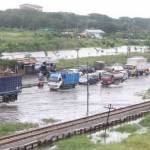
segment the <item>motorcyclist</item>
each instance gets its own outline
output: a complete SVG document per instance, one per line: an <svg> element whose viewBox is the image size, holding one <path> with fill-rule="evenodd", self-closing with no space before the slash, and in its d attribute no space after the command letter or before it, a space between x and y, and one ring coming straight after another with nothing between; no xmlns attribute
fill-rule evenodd
<svg viewBox="0 0 150 150"><path fill-rule="evenodd" d="M48 72L46 62L43 62L40 68L40 72L45 76L47 76Z"/></svg>

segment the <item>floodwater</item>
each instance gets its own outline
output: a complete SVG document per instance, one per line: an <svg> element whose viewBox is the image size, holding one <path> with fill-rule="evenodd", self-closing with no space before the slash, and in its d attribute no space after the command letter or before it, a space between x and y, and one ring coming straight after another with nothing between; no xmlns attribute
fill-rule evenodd
<svg viewBox="0 0 150 150"><path fill-rule="evenodd" d="M39 87L35 87L23 89L16 102L7 104L0 104L0 121L6 122L7 121L11 121L32 122L41 123L43 118L51 118L56 119L62 121L72 120L77 118L86 116L87 105L86 86L79 85L74 89L65 90L57 91L50 91L47 85L42 89L37 88ZM117 86L108 87L108 88L101 87L100 82L96 85L91 85L89 89L90 90L89 107L89 115L102 112L108 110L104 107L111 103L115 108L122 107L133 104L143 102L142 98L136 95L136 93L148 89L150 84L150 76L142 76L142 77L130 79L123 83ZM30 82L37 79L35 78L27 77L24 79L24 83Z"/></svg>
<svg viewBox="0 0 150 150"><path fill-rule="evenodd" d="M84 57L96 56L111 55L126 54L128 50L128 47L126 46L120 46L122 47L108 48L110 49L94 48L82 48L78 50L78 54L79 58ZM74 50L65 50L51 51L47 52L47 56L53 61L53 60L68 59L73 59L77 57L77 50L73 49ZM6 53L2 53L2 58L4 59L8 59L23 58L27 56L34 57L38 59L38 58L45 57L45 53L44 51L40 51L38 52L20 52ZM149 49L145 46L130 46L130 51L133 52L144 52L148 50ZM40 58L38 61L42 61Z"/></svg>
<svg viewBox="0 0 150 150"><path fill-rule="evenodd" d="M109 136L108 137L104 137L101 135L105 134L104 131L99 131L101 132L97 132L90 135L87 137L91 138L91 141L96 144L96 143L109 144L114 143L118 143L127 138L129 138L127 137L131 134L129 133L125 133L127 132L122 133L114 131L107 131L107 133L105 133Z"/></svg>

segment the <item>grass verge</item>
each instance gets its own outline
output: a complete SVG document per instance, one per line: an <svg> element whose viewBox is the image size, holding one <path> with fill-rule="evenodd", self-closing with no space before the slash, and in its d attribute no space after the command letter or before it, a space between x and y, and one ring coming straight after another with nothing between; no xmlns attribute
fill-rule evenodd
<svg viewBox="0 0 150 150"><path fill-rule="evenodd" d="M58 150L88 150L93 149L95 148L95 144L92 143L89 138L86 137L86 135L81 135L83 136L77 136L70 139L64 140L58 142L57 145Z"/></svg>
<svg viewBox="0 0 150 150"><path fill-rule="evenodd" d="M51 118L45 118L41 120L45 123L55 123L59 121L60 120L58 120Z"/></svg>
<svg viewBox="0 0 150 150"><path fill-rule="evenodd" d="M150 127L150 114L146 115L139 123L141 125L145 127Z"/></svg>
<svg viewBox="0 0 150 150"><path fill-rule="evenodd" d="M130 133L136 132L140 127L136 124L123 124L125 125L121 125L120 127L114 129L114 131L120 132L123 133L123 132Z"/></svg>
<svg viewBox="0 0 150 150"><path fill-rule="evenodd" d="M57 65L57 69L71 68L75 68L78 67L78 63L80 67L81 64L82 65L86 65L88 61L89 66L93 66L96 61L104 61L107 65L114 64L117 62L118 63L122 64L126 64L127 61L127 55L123 54L118 54L120 55L114 55L104 56L88 57L79 58L77 61L77 59L73 59L65 60L67 59L63 60L65 59L60 60L58 64ZM139 56L143 56L148 59L149 62L150 60L150 53L146 52L144 53L130 53L130 55L128 57Z"/></svg>
<svg viewBox="0 0 150 150"><path fill-rule="evenodd" d="M21 131L21 130L33 128L38 127L38 125L37 124L27 123L18 123L14 122L16 123L0 123L0 136L3 136L8 135L17 131Z"/></svg>

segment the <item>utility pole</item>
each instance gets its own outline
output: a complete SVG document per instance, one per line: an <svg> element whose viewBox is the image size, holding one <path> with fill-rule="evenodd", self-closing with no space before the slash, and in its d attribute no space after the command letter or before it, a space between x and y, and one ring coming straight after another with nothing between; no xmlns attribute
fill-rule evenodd
<svg viewBox="0 0 150 150"><path fill-rule="evenodd" d="M77 67L79 70L79 48L76 48L77 56L76 60L77 58Z"/></svg>
<svg viewBox="0 0 150 150"><path fill-rule="evenodd" d="M114 108L113 108L112 104L110 104L107 106L104 107L108 109L108 113L106 123L104 135L105 138L106 136L107 127L109 126L109 119L111 110L116 109Z"/></svg>
<svg viewBox="0 0 150 150"><path fill-rule="evenodd" d="M134 36L132 27L134 24L134 19L130 20L130 21L128 25L128 32L127 30L128 34L128 39L127 52L127 59L130 55L131 50L130 43L131 39L132 41L133 36Z"/></svg>
<svg viewBox="0 0 150 150"><path fill-rule="evenodd" d="M77 66L79 70L79 56L80 44L80 40L79 31L78 24L76 24L76 28L75 35L77 37L75 37L77 41L77 46L76 50L77 54Z"/></svg>
<svg viewBox="0 0 150 150"><path fill-rule="evenodd" d="M87 64L87 116L89 116L89 81L88 83L89 79L88 68L88 62Z"/></svg>
<svg viewBox="0 0 150 150"><path fill-rule="evenodd" d="M130 46L129 47L130 43L129 42L130 42L130 33L128 28L128 42L127 42L128 44L127 44L127 59L129 57L130 54ZM128 27L129 28L129 27Z"/></svg>

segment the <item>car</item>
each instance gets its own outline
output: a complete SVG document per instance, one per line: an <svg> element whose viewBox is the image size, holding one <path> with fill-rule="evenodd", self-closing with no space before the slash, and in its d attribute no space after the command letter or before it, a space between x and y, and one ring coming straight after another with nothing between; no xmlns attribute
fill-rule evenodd
<svg viewBox="0 0 150 150"><path fill-rule="evenodd" d="M100 81L101 79L101 78L103 75L104 74L107 72L104 70L96 70L97 75L98 74Z"/></svg>
<svg viewBox="0 0 150 150"><path fill-rule="evenodd" d="M106 72L108 73L104 73L101 79L101 84L104 85L108 85L106 86L113 84L119 85L117 84L124 82L123 73L119 72L112 72L114 73L110 72Z"/></svg>
<svg viewBox="0 0 150 150"><path fill-rule="evenodd" d="M87 74L84 75L80 77L79 82L79 84L85 85L90 84L90 85L95 84L99 81L99 75L96 73L90 73L92 74L88 74L88 81L87 78Z"/></svg>

